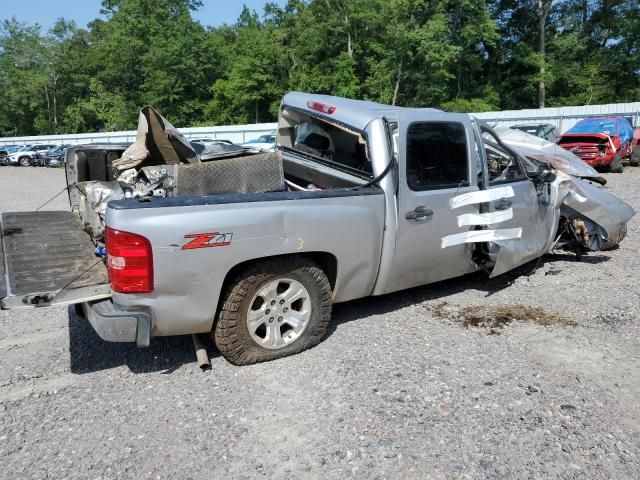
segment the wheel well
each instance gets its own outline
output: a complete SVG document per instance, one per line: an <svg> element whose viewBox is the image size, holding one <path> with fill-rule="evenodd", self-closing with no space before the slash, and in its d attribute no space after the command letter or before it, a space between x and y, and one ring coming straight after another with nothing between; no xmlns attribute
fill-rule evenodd
<svg viewBox="0 0 640 480"><path fill-rule="evenodd" d="M331 286L332 290L335 288L337 277L337 258L332 254L325 252L307 252L303 253L297 253L266 257L249 260L241 263L233 267L227 274L223 283L222 293L225 292L230 282L243 270L261 261L296 257L309 259L316 263L326 274Z"/></svg>
<svg viewBox="0 0 640 480"><path fill-rule="evenodd" d="M259 262L274 259L296 257L309 259L316 263L326 274L332 290L335 288L337 277L337 258L332 254L325 252L305 252L266 257L249 260L241 263L233 267L226 275L221 289L215 314L213 321L213 326L218 320L218 316L221 306L234 278L238 276L242 271Z"/></svg>

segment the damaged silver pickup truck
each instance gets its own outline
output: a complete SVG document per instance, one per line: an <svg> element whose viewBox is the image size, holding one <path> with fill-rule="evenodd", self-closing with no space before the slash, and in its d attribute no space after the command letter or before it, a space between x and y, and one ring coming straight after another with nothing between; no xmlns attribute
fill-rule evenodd
<svg viewBox="0 0 640 480"><path fill-rule="evenodd" d="M596 171L558 146L517 131L491 128L466 114L453 114L431 109L407 109L326 96L290 92L282 102L277 133L278 151L271 153L237 149L195 153L183 136L149 106L141 112L138 139L132 146L88 145L69 148L66 167L71 212L2 213L1 218L0 306L5 309L74 304L104 340L149 345L151 337L211 332L216 346L230 362L240 365L269 360L299 352L320 343L329 323L333 303L410 288L482 270L495 277L558 248L581 253L612 247L622 240L633 210L596 183L605 183Z"/></svg>

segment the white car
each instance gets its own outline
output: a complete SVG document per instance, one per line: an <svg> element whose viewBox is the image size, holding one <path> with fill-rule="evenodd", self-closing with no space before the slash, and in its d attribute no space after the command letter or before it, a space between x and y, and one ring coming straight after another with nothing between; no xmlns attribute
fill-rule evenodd
<svg viewBox="0 0 640 480"><path fill-rule="evenodd" d="M21 166L26 167L39 164L39 159L37 159L37 153L44 152L57 145L46 144L41 145L25 146L13 153L8 155L9 164L15 166Z"/></svg>
<svg viewBox="0 0 640 480"><path fill-rule="evenodd" d="M256 139L248 141L240 145L245 147L249 147L267 151L274 151L276 146L276 136L274 132L270 134L262 135Z"/></svg>

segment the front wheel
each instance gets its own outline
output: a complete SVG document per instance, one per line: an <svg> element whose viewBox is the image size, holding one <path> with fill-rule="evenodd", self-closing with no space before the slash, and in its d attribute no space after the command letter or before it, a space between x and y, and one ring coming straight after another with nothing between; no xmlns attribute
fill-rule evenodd
<svg viewBox="0 0 640 480"><path fill-rule="evenodd" d="M30 161L29 157L24 156L26 157L21 157L19 158L19 162L20 166L25 167L31 166L30 165Z"/></svg>
<svg viewBox="0 0 640 480"><path fill-rule="evenodd" d="M615 173L622 173L624 169L624 168L622 160L620 153L616 153L610 165L610 172Z"/></svg>
<svg viewBox="0 0 640 480"><path fill-rule="evenodd" d="M630 166L634 166L635 167L640 166L640 142L634 149L630 158L630 163L629 161Z"/></svg>
<svg viewBox="0 0 640 480"><path fill-rule="evenodd" d="M618 247L619 243L626 237L627 233L627 225L625 224L620 230L614 238L608 238L602 242L601 246L599 250L606 251L612 250Z"/></svg>
<svg viewBox="0 0 640 480"><path fill-rule="evenodd" d="M324 271L313 261L301 258L291 257L260 262L247 269L234 279L227 290L213 333L214 343L227 360L236 365L246 365L276 359L297 353L317 345L323 337L330 321L332 302L331 286Z"/></svg>

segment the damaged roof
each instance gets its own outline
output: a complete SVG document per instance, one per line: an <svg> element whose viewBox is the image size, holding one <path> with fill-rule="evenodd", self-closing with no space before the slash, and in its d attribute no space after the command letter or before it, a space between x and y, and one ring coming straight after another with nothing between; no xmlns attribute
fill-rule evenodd
<svg viewBox="0 0 640 480"><path fill-rule="evenodd" d="M281 105L293 107L297 109L316 113L308 105L309 102L315 102L334 107L336 113L329 115L350 126L359 130L364 130L366 126L370 123L372 119L381 117L392 118L396 118L399 111L421 111L433 113L445 113L440 110L432 108L410 108L386 105L374 102L368 101L348 99L335 96L312 94L300 92L291 92L286 94ZM450 120L452 114L447 114Z"/></svg>

